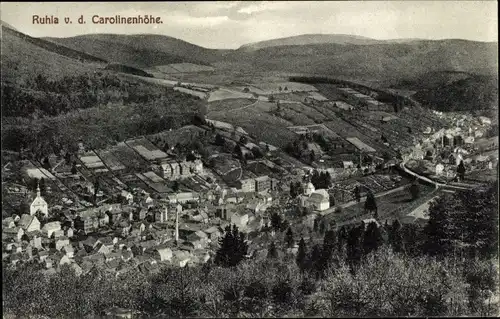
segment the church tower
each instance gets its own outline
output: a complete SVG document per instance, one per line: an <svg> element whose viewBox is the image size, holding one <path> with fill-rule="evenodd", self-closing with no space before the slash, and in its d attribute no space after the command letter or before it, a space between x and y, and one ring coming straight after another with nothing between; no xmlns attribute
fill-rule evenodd
<svg viewBox="0 0 500 319"><path fill-rule="evenodd" d="M37 194L30 206L30 215L32 216L36 214L39 210L41 212L43 216L48 217L48 205L46 201L41 197L41 193L40 191L39 184L37 184Z"/></svg>

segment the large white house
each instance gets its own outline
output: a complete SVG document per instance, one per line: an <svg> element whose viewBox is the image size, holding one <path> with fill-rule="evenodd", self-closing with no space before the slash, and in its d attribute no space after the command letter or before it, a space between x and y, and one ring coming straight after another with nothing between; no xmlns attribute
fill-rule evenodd
<svg viewBox="0 0 500 319"><path fill-rule="evenodd" d="M319 211L323 211L329 208L330 204L329 195L326 189L318 189L317 191L312 183L308 183L304 191L304 194L300 196L300 203L302 207L309 207L315 210Z"/></svg>

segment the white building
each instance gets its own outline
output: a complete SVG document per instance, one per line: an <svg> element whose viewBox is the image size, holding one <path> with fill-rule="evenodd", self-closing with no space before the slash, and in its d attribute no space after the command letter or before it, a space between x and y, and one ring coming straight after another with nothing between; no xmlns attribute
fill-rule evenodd
<svg viewBox="0 0 500 319"><path fill-rule="evenodd" d="M330 207L329 193L324 189L318 189L317 191L312 183L308 183L304 191L304 194L300 196L301 207L310 207L318 211L324 211Z"/></svg>
<svg viewBox="0 0 500 319"><path fill-rule="evenodd" d="M37 186L37 195L33 201L30 206L30 215L35 215L39 210L43 216L47 217L48 215L48 205L46 201L41 197L40 190L39 186Z"/></svg>

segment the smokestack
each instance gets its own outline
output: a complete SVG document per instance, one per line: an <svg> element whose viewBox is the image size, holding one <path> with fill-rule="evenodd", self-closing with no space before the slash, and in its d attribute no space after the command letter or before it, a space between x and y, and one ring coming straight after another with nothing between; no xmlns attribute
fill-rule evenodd
<svg viewBox="0 0 500 319"><path fill-rule="evenodd" d="M178 244L179 238L179 213L182 212L182 207L179 203L176 208L176 218L175 235L175 239Z"/></svg>

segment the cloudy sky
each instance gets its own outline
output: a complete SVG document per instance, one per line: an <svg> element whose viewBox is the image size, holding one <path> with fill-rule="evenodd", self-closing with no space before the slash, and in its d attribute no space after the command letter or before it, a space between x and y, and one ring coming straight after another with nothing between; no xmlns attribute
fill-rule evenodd
<svg viewBox="0 0 500 319"><path fill-rule="evenodd" d="M183 2L161 3L135 2L113 3L109 2L91 3L42 3L38 2L26 3L1 2L1 19L20 31L35 37L49 36L56 37L66 37L91 33L108 33L131 34L149 33L167 35L209 48L236 48L243 44L275 38L304 34L320 33L327 34L351 34L380 39L415 38L435 39L454 38L483 41L497 41L497 1L368 1L314 2L310 1L298 2L265 1L261 2L247 1L221 1L219 2ZM133 16L146 14L161 17L163 24L155 25L107 25L93 24L91 20L93 15L106 16ZM59 17L59 25L33 25L33 15ZM88 22L84 25L79 25L76 21L82 14ZM63 17L70 17L74 22L70 25L64 24Z"/></svg>

